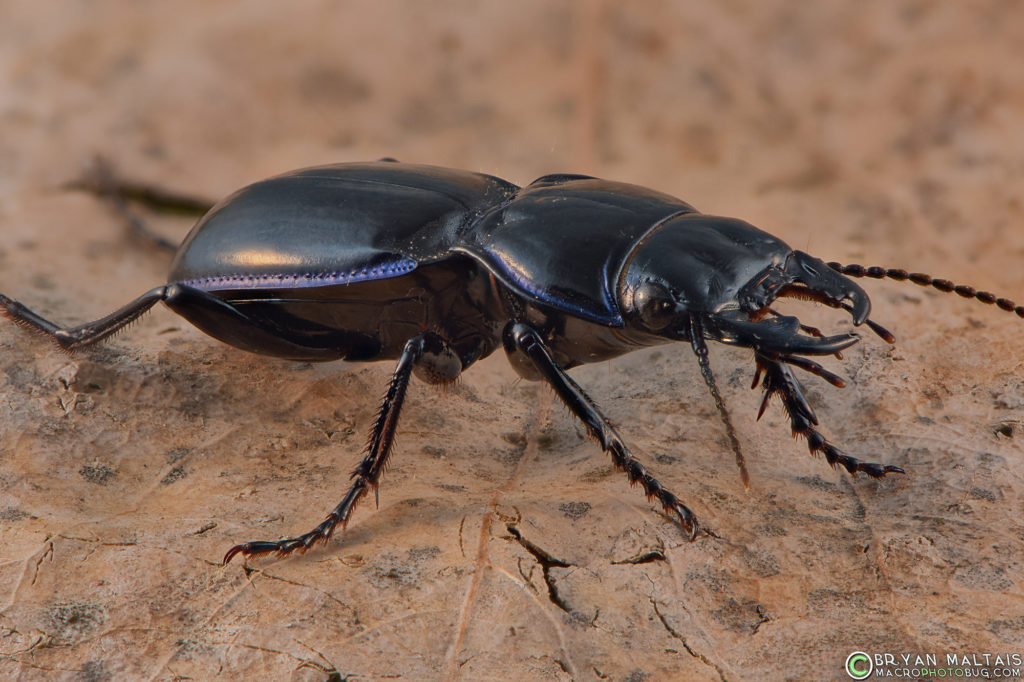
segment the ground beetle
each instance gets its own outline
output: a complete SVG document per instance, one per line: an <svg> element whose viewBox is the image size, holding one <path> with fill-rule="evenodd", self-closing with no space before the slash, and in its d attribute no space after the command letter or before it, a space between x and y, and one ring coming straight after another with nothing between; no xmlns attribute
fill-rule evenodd
<svg viewBox="0 0 1024 682"><path fill-rule="evenodd" d="M855 332L828 336L770 308L779 297L794 297L849 311L855 325L865 324L890 343L892 334L869 319L870 299L848 276L905 280L980 300L1024 317L1024 305L919 273L823 262L740 220L702 214L681 200L642 187L579 175L547 175L522 188L491 175L429 166L386 161L340 164L299 170L250 185L217 204L195 226L177 251L168 281L101 320L70 328L60 327L0 293L0 304L11 319L45 334L67 351L99 342L128 325L160 301L210 335L246 351L305 361L399 360L348 494L321 524L308 533L287 540L246 542L229 550L224 558L306 550L346 525L357 502L378 484L387 463L411 375L435 385L454 381L468 366L503 346L517 373L530 380L546 380L633 484L638 483L694 538L699 528L694 514L638 462L594 403L565 371L581 364L602 361L642 347L674 341L689 342L723 420L745 484L747 480L741 450L709 365L706 339L752 349L764 395L759 417L772 397L779 397L795 434L805 436L810 452L823 454L830 465L880 478L900 467L863 462L843 453L816 429L818 421L789 366L798 367L841 387L842 380L805 356L833 355L859 341Z"/></svg>

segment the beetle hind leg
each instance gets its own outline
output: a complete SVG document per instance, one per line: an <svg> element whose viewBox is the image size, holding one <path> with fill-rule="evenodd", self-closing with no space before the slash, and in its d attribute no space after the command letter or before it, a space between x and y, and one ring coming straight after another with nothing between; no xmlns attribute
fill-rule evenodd
<svg viewBox="0 0 1024 682"><path fill-rule="evenodd" d="M799 384L788 367L780 361L769 357L761 353L756 353L757 377L762 379L762 385L765 391L758 417L762 415L768 403L777 394L781 399L783 407L789 417L794 436L801 435L806 438L809 451L813 454L822 453L831 467L841 466L851 474L863 473L873 478L881 478L890 473L904 473L903 469L897 466L862 461L846 454L839 448L827 440L823 434L815 428L819 423Z"/></svg>
<svg viewBox="0 0 1024 682"><path fill-rule="evenodd" d="M0 294L0 311L18 324L45 335L65 350L71 351L97 343L122 330L140 317L158 302L167 299L168 294L166 285L153 289L109 315L98 320L74 327L62 327L42 317L19 302Z"/></svg>
<svg viewBox="0 0 1024 682"><path fill-rule="evenodd" d="M226 566L237 553L249 557L273 553L283 557L295 551L304 552L318 543L327 542L339 526L344 530L356 505L372 489L376 491L392 450L398 420L413 372L420 376L427 376L434 382L453 380L461 369L461 362L456 366L451 348L438 334L429 331L418 335L406 343L371 431L365 456L351 475L352 484L344 498L324 520L311 531L299 536L275 541L252 541L232 547L222 561Z"/></svg>
<svg viewBox="0 0 1024 682"><path fill-rule="evenodd" d="M615 466L626 473L631 485L639 483L649 499L657 498L667 514L675 518L692 540L696 537L699 527L696 516L678 497L647 472L646 467L633 457L615 429L601 413L590 397L582 389L554 360L539 334L533 328L521 323L510 323L505 330L505 345L510 354L518 352L531 362L539 373L553 388L570 411L584 423L589 435L599 442L603 450L610 454Z"/></svg>

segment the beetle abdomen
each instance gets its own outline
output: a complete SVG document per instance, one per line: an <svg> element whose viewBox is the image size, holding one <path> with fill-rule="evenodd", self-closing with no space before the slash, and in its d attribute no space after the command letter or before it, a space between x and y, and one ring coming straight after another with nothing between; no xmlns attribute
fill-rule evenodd
<svg viewBox="0 0 1024 682"><path fill-rule="evenodd" d="M456 254L444 261L427 264L403 275L369 281L296 288L280 281L276 287L228 287L201 290L183 283L169 286L177 293L164 302L207 334L246 351L303 361L327 361L341 359L354 362L399 358L406 341L429 327L441 335L458 354L464 367L495 350L502 320L497 300L479 265L465 256Z"/></svg>

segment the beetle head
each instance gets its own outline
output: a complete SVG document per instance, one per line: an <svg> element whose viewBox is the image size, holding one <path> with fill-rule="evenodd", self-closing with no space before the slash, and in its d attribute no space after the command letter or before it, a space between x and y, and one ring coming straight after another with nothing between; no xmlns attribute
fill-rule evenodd
<svg viewBox="0 0 1024 682"><path fill-rule="evenodd" d="M796 317L778 315L770 307L778 298L788 296L805 299L848 310L857 326L865 322L871 308L868 296L856 283L831 269L822 261L790 247L777 238L745 222L734 219L690 213L669 218L649 232L628 257L620 277L619 294L624 314L631 325L664 337L680 340L690 339L691 319L695 317L707 338L768 353L820 355L833 354L855 343L860 338L855 332L823 337L807 334Z"/></svg>

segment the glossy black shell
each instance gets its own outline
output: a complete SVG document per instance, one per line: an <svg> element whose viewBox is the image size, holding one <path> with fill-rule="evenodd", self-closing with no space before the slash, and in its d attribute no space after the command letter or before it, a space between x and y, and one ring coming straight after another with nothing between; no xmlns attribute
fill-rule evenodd
<svg viewBox="0 0 1024 682"><path fill-rule="evenodd" d="M671 216L696 212L692 206L678 199L643 187L577 175L548 175L540 178L521 190L513 200L484 216L464 238L457 250L470 254L483 263L505 284L525 297L563 312L602 324L621 327L623 321L616 294L621 271L627 257L645 235Z"/></svg>
<svg viewBox="0 0 1024 682"><path fill-rule="evenodd" d="M245 288L318 287L392 277L450 256L463 235L481 215L514 196L519 187L491 176L453 169L386 162L342 164L298 170L250 185L222 200L196 225L184 241L172 265L170 279L210 291Z"/></svg>
<svg viewBox="0 0 1024 682"><path fill-rule="evenodd" d="M641 187L575 175L544 176L523 189L493 176L465 171L384 161L331 165L292 172L250 185L217 204L190 232L174 260L168 282L210 293L230 306L229 320L207 306L171 306L211 336L251 351L303 360L372 360L398 357L404 342L423 329L438 328L467 362L490 353L497 345L511 305L535 305L603 326L618 327L624 323L615 295L622 264L639 239L668 216L695 212L686 202Z"/></svg>

